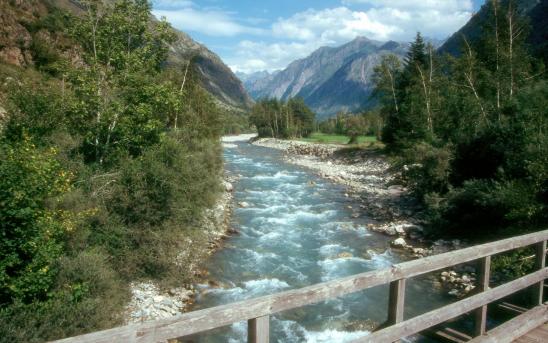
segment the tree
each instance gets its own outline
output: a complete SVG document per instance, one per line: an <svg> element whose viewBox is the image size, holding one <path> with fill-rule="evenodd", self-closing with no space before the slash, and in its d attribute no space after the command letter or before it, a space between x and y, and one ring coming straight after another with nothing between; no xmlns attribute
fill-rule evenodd
<svg viewBox="0 0 548 343"><path fill-rule="evenodd" d="M299 137L307 137L313 132L314 128L314 119L315 115L305 103L303 98L292 98L287 102L288 111L294 119L294 124L292 124L296 126L296 135Z"/></svg>
<svg viewBox="0 0 548 343"><path fill-rule="evenodd" d="M376 70L376 95L380 100L386 120L382 138L390 149L399 155L403 179L427 208L433 224L440 232L453 235L476 235L507 230L519 231L524 227L541 227L548 224L548 217L544 214L548 206L546 187L546 125L547 120L544 72L542 68L535 68L526 46L527 27L513 0L503 1L492 0L488 5L487 23L479 40L471 41L465 36L463 40L463 52L459 58L437 56L430 45L425 44L419 33L411 45L402 71L398 73L396 61L385 58ZM468 226L472 230L463 232Z"/></svg>
<svg viewBox="0 0 548 343"><path fill-rule="evenodd" d="M414 143L431 137L433 133L433 95L432 91L434 80L434 52L431 46L426 45L420 33L417 33L416 39L411 45L404 62L403 70L399 72L399 66L394 57L386 57L376 72L376 87L375 94L381 96L381 100L384 105L383 112L386 116L386 123L383 133L383 140L391 149L402 150ZM391 101L386 100L391 96Z"/></svg>
<svg viewBox="0 0 548 343"><path fill-rule="evenodd" d="M121 0L112 4L102 5L100 0L88 0L83 2L86 14L82 20L75 21L72 29L74 38L82 45L87 68L73 70L71 80L78 98L83 102L87 115L83 126L86 132L83 150L88 160L102 164L110 157L116 158L113 150L129 150L133 154L138 154L145 146L157 143L159 135L164 127L164 118L158 118L152 102L147 104L146 100L165 90L151 82L151 77L158 73L167 56L168 44L174 37L165 21L149 26L150 4L145 0ZM149 84L146 94L137 94L143 84Z"/></svg>
<svg viewBox="0 0 548 343"><path fill-rule="evenodd" d="M395 55L391 54L383 55L381 61L374 69L374 75L373 79L375 84L375 89L373 95L374 96L380 99L383 106L386 110L397 115L399 111L399 100L397 96L396 82L402 70L402 64L399 58Z"/></svg>
<svg viewBox="0 0 548 343"><path fill-rule="evenodd" d="M350 139L348 144L357 144L359 136L364 134L366 130L366 126L364 118L361 116L349 116L346 121L345 127L346 129L346 133Z"/></svg>
<svg viewBox="0 0 548 343"><path fill-rule="evenodd" d="M259 136L264 137L290 138L305 137L312 133L314 126L314 120L315 114L309 109L301 98L294 98L285 103L276 99L263 99L256 103L251 112L250 117L250 121L258 130Z"/></svg>

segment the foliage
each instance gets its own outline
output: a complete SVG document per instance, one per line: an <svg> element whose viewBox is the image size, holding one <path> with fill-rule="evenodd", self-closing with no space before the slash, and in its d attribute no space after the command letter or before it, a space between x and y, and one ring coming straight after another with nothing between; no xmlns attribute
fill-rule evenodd
<svg viewBox="0 0 548 343"><path fill-rule="evenodd" d="M327 134L319 132L314 132L306 138L300 139L303 141L315 143L338 144L348 144L348 136L344 135L331 134ZM377 139L373 136L358 136L356 139L356 144L371 143L375 143Z"/></svg>
<svg viewBox="0 0 548 343"><path fill-rule="evenodd" d="M314 120L315 114L309 109L301 98L294 98L289 100L285 103L276 99L265 99L256 103L252 110L249 120L256 127L260 137L294 138L299 137L306 137L311 134L314 129Z"/></svg>
<svg viewBox="0 0 548 343"><path fill-rule="evenodd" d="M72 70L70 76L76 95L83 103L84 119L81 124L85 129L83 153L89 161L100 163L108 162L113 163L120 155L121 151L127 151L133 156L138 155L144 148L158 143L165 124L158 115L166 113L157 111L173 104L166 102L173 97L165 95L167 86L153 82L153 78L167 58L168 44L174 39L167 23L163 21L155 25L149 25L150 5L146 0L120 0L111 5L103 6L97 1L85 1L87 15L82 20L76 21L72 27L72 35L84 50L83 57L89 67Z"/></svg>
<svg viewBox="0 0 548 343"><path fill-rule="evenodd" d="M319 130L324 133L331 134L344 135L348 136L348 144L354 144L359 141L358 137L362 135L380 137L380 133L383 125L383 121L379 113L374 111L370 111L355 115L340 113L339 112L335 118L330 118L325 121L318 124Z"/></svg>
<svg viewBox="0 0 548 343"><path fill-rule="evenodd" d="M199 84L194 67L182 72L166 65L168 45L172 40L171 30L165 22L150 23L150 5L145 0L124 0L106 2L91 0L81 2L86 13L78 17L58 13L30 25L33 35L45 30L55 35L71 36L85 64L73 65L64 61L42 41L36 38L33 52L40 58L36 70L16 70L0 67L0 92L9 113L0 133L0 240L0 341L43 341L111 327L123 323L123 310L128 300L130 282L146 278L167 287L191 282L196 268L207 253L208 233L199 229L204 210L211 207L220 189L219 180L222 163L219 137L223 129L223 114L209 95Z"/></svg>
<svg viewBox="0 0 548 343"><path fill-rule="evenodd" d="M110 222L94 231L90 238L99 246L105 246L116 259L116 267L126 278L147 277L161 278L179 274L179 281L189 282L191 279L190 270L183 270L173 263L182 250L180 243L186 239L199 240L198 235L192 228L198 224L204 209L211 207L218 192L218 173L222 163L218 144L205 140L196 140L182 145L179 136L165 138L161 143L145 152L141 157L123 163L117 182L106 202L112 205L107 209L110 214ZM196 241L194 257L203 247Z"/></svg>
<svg viewBox="0 0 548 343"><path fill-rule="evenodd" d="M381 112L386 121L382 138L388 149L401 157L399 165L404 179L412 190L425 205L432 220L432 227L437 233L481 239L491 235L509 234L544 227L548 224L547 177L547 124L548 114L546 110L547 90L544 69L531 56L525 44L527 24L511 1L503 7L496 0L487 5L489 12L481 37L476 41L463 40L461 57L438 56L419 34L412 44L402 66L395 57L385 57L375 71L376 93L382 106Z"/></svg>
<svg viewBox="0 0 548 343"><path fill-rule="evenodd" d="M53 264L63 251L63 235L75 229L70 212L55 208L55 204L59 197L70 190L71 175L61 167L55 159L55 152L52 148L41 151L28 141L24 141L19 144L11 145L0 143L0 155L4 156L0 162L0 225L2 236L0 243L0 302L2 306L12 304L16 299L26 303L46 298L54 281L56 271Z"/></svg>

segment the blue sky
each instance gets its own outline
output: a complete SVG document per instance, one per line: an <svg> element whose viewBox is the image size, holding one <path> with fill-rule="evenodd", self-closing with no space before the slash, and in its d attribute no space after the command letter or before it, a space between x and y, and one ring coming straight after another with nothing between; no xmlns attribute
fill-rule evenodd
<svg viewBox="0 0 548 343"><path fill-rule="evenodd" d="M438 39L445 39L468 21L474 11L478 10L484 0L281 0L152 0L155 16L164 17L175 27L184 31L216 53L235 71L249 72L282 69L295 59L305 57L321 46L335 46L343 44L359 36L382 41L390 40L403 41L410 41L418 30L426 36Z"/></svg>

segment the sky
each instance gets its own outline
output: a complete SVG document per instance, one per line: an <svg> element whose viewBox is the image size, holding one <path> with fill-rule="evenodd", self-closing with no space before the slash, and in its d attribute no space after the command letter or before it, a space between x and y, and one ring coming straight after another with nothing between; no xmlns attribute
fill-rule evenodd
<svg viewBox="0 0 548 343"><path fill-rule="evenodd" d="M218 54L233 71L249 73L265 70L271 71L284 68L294 60L305 57L321 46L338 46L348 42L359 36L381 41L409 41L413 39L417 31L430 38L443 40L462 27L485 0L254 0L152 0L154 15L159 18L164 17L176 28L186 32L193 38Z"/></svg>

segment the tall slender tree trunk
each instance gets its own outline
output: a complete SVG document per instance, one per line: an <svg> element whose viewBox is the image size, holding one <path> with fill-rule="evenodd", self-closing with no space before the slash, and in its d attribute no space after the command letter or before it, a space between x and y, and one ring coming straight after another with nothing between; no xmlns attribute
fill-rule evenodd
<svg viewBox="0 0 548 343"><path fill-rule="evenodd" d="M181 85L179 93L181 97L183 94L184 88L186 81L187 75L191 61L190 58L186 66L185 71ZM177 130L178 120L178 111L175 116L174 127L175 130Z"/></svg>
<svg viewBox="0 0 548 343"><path fill-rule="evenodd" d="M395 79L393 74L389 67L388 69L387 67L387 72L390 79L392 95L395 107L396 113L399 113L399 107L396 94L395 85Z"/></svg>
<svg viewBox="0 0 548 343"><path fill-rule="evenodd" d="M480 108L482 116L482 119L484 123L488 124L488 119L481 99L477 91L474 80L474 70L473 72L474 64L474 58L471 47L469 44L467 39L464 39L467 48L468 66L468 73L464 72L465 78L468 84L467 88L471 89L478 104Z"/></svg>
<svg viewBox="0 0 548 343"><path fill-rule="evenodd" d="M427 119L427 126L430 133L434 132L433 131L433 123L431 109L430 98L429 89L428 91L429 86L427 85L427 81L421 66L417 65L416 66L418 71L421 78L421 83L422 83L425 100L426 105Z"/></svg>
<svg viewBox="0 0 548 343"><path fill-rule="evenodd" d="M496 103L499 123L501 120L501 115L500 111L501 107L501 93L500 70L500 49L499 26L499 21L498 14L499 0L492 0L493 10L495 18L495 44L496 52L495 56L496 62Z"/></svg>
<svg viewBox="0 0 548 343"><path fill-rule="evenodd" d="M512 1L509 1L509 7L507 16L508 20L509 51L508 50L509 55L510 75L510 88L509 90L510 98L512 98L514 93L514 70L513 61L514 57L513 56L514 34L514 17L512 7Z"/></svg>

